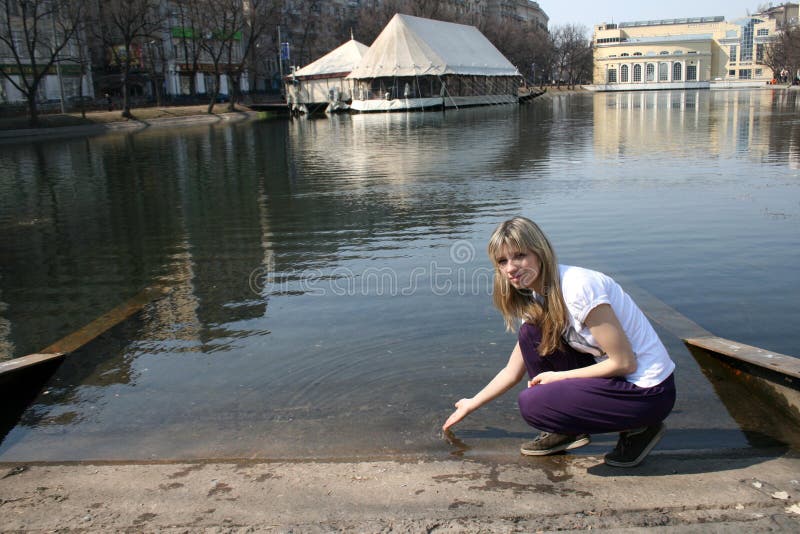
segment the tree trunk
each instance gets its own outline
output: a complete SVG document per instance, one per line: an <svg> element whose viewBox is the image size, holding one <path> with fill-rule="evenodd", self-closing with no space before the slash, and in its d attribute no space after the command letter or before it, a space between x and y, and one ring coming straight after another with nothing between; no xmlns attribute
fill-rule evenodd
<svg viewBox="0 0 800 534"><path fill-rule="evenodd" d="M132 116L130 109L129 99L128 80L129 64L128 66L127 61L122 72L122 111L121 116L125 118L131 118Z"/></svg>
<svg viewBox="0 0 800 534"><path fill-rule="evenodd" d="M190 72L189 76L190 76L189 82L190 92L190 96L195 99L197 96L196 76L198 71L198 67L196 63L194 63L193 68Z"/></svg>
<svg viewBox="0 0 800 534"><path fill-rule="evenodd" d="M160 77L156 76L153 82L155 95L156 99L156 103L157 107L162 107L162 81Z"/></svg>
<svg viewBox="0 0 800 534"><path fill-rule="evenodd" d="M28 100L29 120L29 124L33 129L39 125L38 120L38 112L36 100L35 96L36 94L36 89L33 87L29 94Z"/></svg>
<svg viewBox="0 0 800 534"><path fill-rule="evenodd" d="M81 75L79 79L78 89L78 101L80 106L81 116L84 120L86 117L86 106L83 97L83 80L84 74L82 68Z"/></svg>
<svg viewBox="0 0 800 534"><path fill-rule="evenodd" d="M216 99L219 93L219 90L221 78L219 71L215 72L215 85L213 90L211 96L208 106L207 113L212 115Z"/></svg>
<svg viewBox="0 0 800 534"><path fill-rule="evenodd" d="M232 112L236 111L235 103L237 100L240 93L239 89L240 85L240 74L229 74L229 79L231 83L231 89L229 97L228 107L228 111Z"/></svg>

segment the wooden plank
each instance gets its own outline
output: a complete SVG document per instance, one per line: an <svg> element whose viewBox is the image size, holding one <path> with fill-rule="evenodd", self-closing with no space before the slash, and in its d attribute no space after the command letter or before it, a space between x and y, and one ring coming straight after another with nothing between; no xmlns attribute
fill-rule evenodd
<svg viewBox="0 0 800 534"><path fill-rule="evenodd" d="M97 318L83 327L43 349L37 353L5 361L0 363L0 376L8 374L40 364L61 358L85 345L139 311L152 301L169 293L170 289L163 286L158 286L147 288L132 298Z"/></svg>
<svg viewBox="0 0 800 534"><path fill-rule="evenodd" d="M161 286L147 288L129 300L118 306L76 331L41 350L40 353L63 353L68 354L83 346L139 311L151 301L167 294L169 289Z"/></svg>
<svg viewBox="0 0 800 534"><path fill-rule="evenodd" d="M49 354L33 354L1 362L0 363L0 375L11 372L34 365L53 360L62 358L66 355L63 353L51 353Z"/></svg>
<svg viewBox="0 0 800 534"><path fill-rule="evenodd" d="M742 361L762 368L777 372L796 378L800 378L800 359L791 356L769 351L745 344L714 336L701 336L703 337L687 338L683 340L686 344Z"/></svg>

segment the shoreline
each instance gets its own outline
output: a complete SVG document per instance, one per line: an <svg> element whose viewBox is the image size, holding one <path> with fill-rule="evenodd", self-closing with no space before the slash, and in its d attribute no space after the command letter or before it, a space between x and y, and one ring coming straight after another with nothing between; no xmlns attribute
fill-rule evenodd
<svg viewBox="0 0 800 534"><path fill-rule="evenodd" d="M773 455L756 450L754 456L654 453L639 467L627 470L604 466L601 457L570 454L532 459L509 454L499 460L445 459L282 462L248 461L91 464L0 464L0 503L5 521L1 531L78 531L121 530L181 532L213 528L229 531L292 531L313 532L348 531L455 532L474 531L493 532L604 529L678 528L680 532L702 532L746 529L750 532L795 531L800 527L800 458L793 454Z"/></svg>
<svg viewBox="0 0 800 534"><path fill-rule="evenodd" d="M69 126L47 126L36 128L12 129L0 130L0 143L9 143L48 138L98 135L116 132L135 132L151 128L160 128L187 125L196 125L238 122L260 118L266 114L246 109L236 111L212 114L202 113L168 117L160 117L101 122Z"/></svg>
<svg viewBox="0 0 800 534"><path fill-rule="evenodd" d="M91 136L117 132L137 132L145 129L191 125L211 124L227 122L238 122L266 118L269 112L251 110L247 106L239 105L239 110L231 112L227 111L209 114L205 112L206 104L196 106L149 108L139 108L135 109L143 118L124 119L120 117L118 110L109 112L99 111L86 112L87 119L79 119L79 113L75 112L64 115L41 115L45 122L48 117L56 117L55 121L65 118L71 120L85 120L89 122L82 124L64 125L54 124L32 128L7 128L2 125L3 120L0 120L0 144L7 143L24 142L32 140L77 136ZM577 84L574 88L545 86L545 91L536 99L577 94L594 93ZM800 86L767 86L759 89L798 91ZM170 115L174 111L180 112L175 116L161 116L147 117L152 113ZM101 119L93 122L92 117ZM190 108L197 108L192 111L186 111Z"/></svg>

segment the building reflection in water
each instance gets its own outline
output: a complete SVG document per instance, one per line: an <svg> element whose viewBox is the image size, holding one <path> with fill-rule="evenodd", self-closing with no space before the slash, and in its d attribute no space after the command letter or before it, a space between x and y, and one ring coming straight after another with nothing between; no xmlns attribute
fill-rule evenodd
<svg viewBox="0 0 800 534"><path fill-rule="evenodd" d="M657 154L661 157L665 152L676 157L697 157L697 149L702 146L710 159L739 153L760 161L787 161L796 166L800 156L797 139L800 127L787 112L800 108L800 101L796 91L776 90L722 90L718 91L647 91L620 93L600 93L595 95L594 118L595 149L600 153L610 156Z"/></svg>

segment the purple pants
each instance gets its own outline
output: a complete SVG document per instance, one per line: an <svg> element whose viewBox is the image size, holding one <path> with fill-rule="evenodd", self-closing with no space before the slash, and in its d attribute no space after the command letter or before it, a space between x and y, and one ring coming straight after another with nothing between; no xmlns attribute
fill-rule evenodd
<svg viewBox="0 0 800 534"><path fill-rule="evenodd" d="M676 395L673 376L671 375L660 384L647 389L637 386L620 377L610 378L584 378L568 379L528 388L521 392L518 399L521 415L532 426L543 431L567 434L602 433L623 431L659 423L665 419L674 406ZM568 347L544 357L540 356L538 350L541 334L537 326L526 323L521 326L519 333L519 343L527 370L531 378L544 371L563 371L592 365L596 362L591 355L576 351Z"/></svg>

